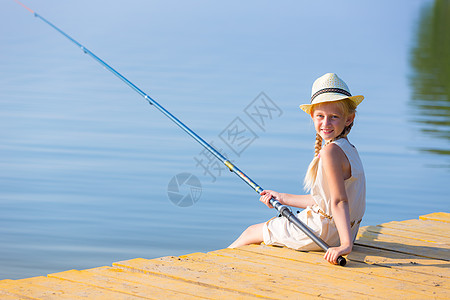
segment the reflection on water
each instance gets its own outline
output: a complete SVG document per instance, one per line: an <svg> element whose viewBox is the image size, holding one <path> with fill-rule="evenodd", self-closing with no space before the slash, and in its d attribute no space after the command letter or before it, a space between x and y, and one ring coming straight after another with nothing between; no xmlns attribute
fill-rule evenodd
<svg viewBox="0 0 450 300"><path fill-rule="evenodd" d="M413 93L411 103L417 110L416 122L420 125L420 130L426 135L447 141L450 140L450 36L450 20L448 17L450 14L450 2L446 0L437 0L429 3L422 8L420 19L418 23L416 35L416 40L411 52L411 63L413 72L410 78L410 84ZM420 150L443 155L450 155L450 150L446 142L443 147L436 147L432 146Z"/></svg>

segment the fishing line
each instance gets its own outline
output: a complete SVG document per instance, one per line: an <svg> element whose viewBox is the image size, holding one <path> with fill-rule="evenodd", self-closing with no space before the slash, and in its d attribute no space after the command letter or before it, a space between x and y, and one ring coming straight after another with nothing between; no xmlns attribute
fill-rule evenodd
<svg viewBox="0 0 450 300"><path fill-rule="evenodd" d="M41 20L67 38L84 52L90 56L108 70L130 87L146 100L151 105L155 107L198 142L226 166L232 172L245 182L259 194L264 190L226 158L194 132L178 119L143 91L121 74L97 56L92 52L70 36L53 24L19 1L17 0L13 0L16 2L33 14L33 15ZM272 197L270 203L278 212L301 230L321 248L325 251L327 251L329 247L322 239L318 237L301 221L297 218L287 206L283 205L278 201ZM338 264L342 266L346 265L346 260L340 255L337 260Z"/></svg>

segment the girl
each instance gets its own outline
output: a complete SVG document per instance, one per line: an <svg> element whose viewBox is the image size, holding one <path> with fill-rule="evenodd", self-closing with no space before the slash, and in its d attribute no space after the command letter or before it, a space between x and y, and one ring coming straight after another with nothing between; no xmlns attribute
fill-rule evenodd
<svg viewBox="0 0 450 300"><path fill-rule="evenodd" d="M299 107L311 116L316 130L315 155L309 167L304 181L305 187L311 193L307 195L295 195L266 190L262 191L260 200L272 209L269 201L272 197L285 205L305 209L296 216L303 222L318 236L324 240L330 247L324 256L327 261L336 265L338 256L350 253L365 210L365 178L362 164L356 149L348 140L347 136L352 128L357 106L363 101L363 96L352 96L346 84L336 74L328 73L317 79L314 83L312 89L311 103ZM238 239L228 247L233 248L245 245L263 242L268 245L286 246L298 250L319 250L321 249L299 229L282 216L272 219L265 223L256 224L247 228Z"/></svg>

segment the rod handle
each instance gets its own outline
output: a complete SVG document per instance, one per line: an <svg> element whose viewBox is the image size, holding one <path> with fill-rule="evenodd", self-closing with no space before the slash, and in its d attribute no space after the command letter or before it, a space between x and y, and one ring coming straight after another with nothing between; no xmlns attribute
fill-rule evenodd
<svg viewBox="0 0 450 300"><path fill-rule="evenodd" d="M346 260L344 257L340 256L337 258L337 261L338 265L343 266L345 266L347 261Z"/></svg>

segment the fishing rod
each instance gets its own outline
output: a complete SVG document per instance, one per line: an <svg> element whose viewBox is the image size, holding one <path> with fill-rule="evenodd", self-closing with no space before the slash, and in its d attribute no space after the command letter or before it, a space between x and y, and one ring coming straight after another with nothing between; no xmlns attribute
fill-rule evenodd
<svg viewBox="0 0 450 300"><path fill-rule="evenodd" d="M227 167L230 171L234 173L245 182L259 194L264 190L226 158L194 132L152 98L130 81L101 59L92 52L56 26L19 1L17 0L13 0L15 1L30 12L36 17L40 19L64 36L81 49L86 54L90 56L108 70L130 87L146 100L151 105L155 107L178 126L204 147ZM301 221L293 214L290 208L280 203L277 199L271 198L269 202L278 212L301 230L321 248L325 251L327 251L329 247L322 239L318 237ZM346 265L346 259L340 255L337 260L338 264L342 266Z"/></svg>

